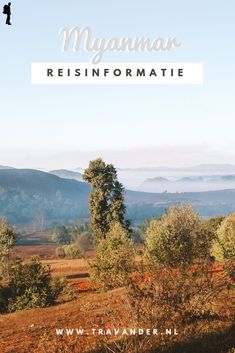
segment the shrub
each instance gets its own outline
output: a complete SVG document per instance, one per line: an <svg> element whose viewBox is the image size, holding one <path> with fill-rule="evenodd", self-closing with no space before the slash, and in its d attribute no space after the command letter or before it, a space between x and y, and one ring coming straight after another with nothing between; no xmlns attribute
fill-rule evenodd
<svg viewBox="0 0 235 353"><path fill-rule="evenodd" d="M42 265L38 258L32 258L30 263L24 264L20 261L17 261L16 265L12 269L10 275L10 281L8 286L9 296L7 305L10 312L23 309L27 309L39 307L46 307L52 305L60 294L62 293L64 286L59 280L52 280L50 268Z"/></svg>
<svg viewBox="0 0 235 353"><path fill-rule="evenodd" d="M6 287L4 287L0 285L0 313L5 313L7 311L7 307L9 294L9 289Z"/></svg>
<svg viewBox="0 0 235 353"><path fill-rule="evenodd" d="M225 219L221 224L217 231L217 238L215 242L214 243L212 251L213 255L218 259L235 259L235 213L234 213L225 218Z"/></svg>
<svg viewBox="0 0 235 353"><path fill-rule="evenodd" d="M82 253L79 247L77 247L79 246L75 244L71 244L69 245L65 245L63 248L65 255L67 258L74 259L80 258L82 257Z"/></svg>
<svg viewBox="0 0 235 353"><path fill-rule="evenodd" d="M98 244L96 250L96 255L95 260L91 263L92 277L95 281L105 289L107 289L121 286L125 284L127 280L129 274L133 268L134 264L134 258L135 252L133 242L129 237L127 230L119 223L114 223L111 227L105 239L102 239Z"/></svg>
<svg viewBox="0 0 235 353"><path fill-rule="evenodd" d="M92 233L85 231L87 232L83 232L78 236L77 243L77 244L81 250L85 252L93 247L93 238L91 234Z"/></svg>
<svg viewBox="0 0 235 353"><path fill-rule="evenodd" d="M223 216L217 216L210 218L204 221L207 228L211 235L211 238L214 239L217 237L217 233L218 229L223 221L225 220L225 217Z"/></svg>
<svg viewBox="0 0 235 353"><path fill-rule="evenodd" d="M58 258L64 258L65 257L65 253L63 247L57 247L55 253Z"/></svg>
<svg viewBox="0 0 235 353"><path fill-rule="evenodd" d="M197 213L194 212L191 206L187 205L184 205L179 207L173 207L159 220L151 220L146 230L145 249L147 257L152 263L159 264L169 267L187 266L187 265L192 263L196 257L205 258L209 256L210 242L207 230Z"/></svg>
<svg viewBox="0 0 235 353"><path fill-rule="evenodd" d="M221 294L231 290L231 296L233 288L229 286L231 279L225 265L222 269L220 275L211 271L211 266L206 262L198 266L192 266L190 270L182 268L176 269L168 268L160 269L155 266L150 267L148 273L139 271L135 273L135 277L129 280L128 294L129 304L133 311L132 314L133 320L136 320L136 326L141 327L152 325L158 322L158 326L165 325L166 319L174 324L191 323L197 320L217 318L220 310L222 311L227 310L227 314L231 319L234 309L233 303L224 303L219 307L216 302Z"/></svg>
<svg viewBox="0 0 235 353"><path fill-rule="evenodd" d="M69 235L68 229L64 226L59 226L53 231L52 236L52 241L58 244L59 245L63 245L70 244L71 238L70 233Z"/></svg>

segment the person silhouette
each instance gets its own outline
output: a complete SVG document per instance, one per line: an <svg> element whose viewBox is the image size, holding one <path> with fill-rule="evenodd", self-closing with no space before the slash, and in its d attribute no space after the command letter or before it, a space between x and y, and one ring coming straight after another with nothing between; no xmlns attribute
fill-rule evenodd
<svg viewBox="0 0 235 353"><path fill-rule="evenodd" d="M11 4L9 1L8 5L4 5L4 9L3 13L7 15L6 22L7 25L11 25L10 19L11 17Z"/></svg>

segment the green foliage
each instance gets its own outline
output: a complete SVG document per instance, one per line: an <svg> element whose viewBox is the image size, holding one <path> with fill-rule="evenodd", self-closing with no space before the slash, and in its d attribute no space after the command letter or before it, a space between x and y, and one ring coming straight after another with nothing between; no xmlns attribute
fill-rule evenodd
<svg viewBox="0 0 235 353"><path fill-rule="evenodd" d="M133 269L134 263L134 258L135 252L133 242L129 237L127 230L119 223L113 223L108 233L106 238L102 239L98 244L96 250L96 255L95 259L91 264L92 274L92 278L101 286L106 289L117 287L124 285L127 281L128 275Z"/></svg>
<svg viewBox="0 0 235 353"><path fill-rule="evenodd" d="M206 220L204 220L204 224L210 238L212 242L217 238L217 231L223 221L224 221L225 217L223 216L215 216L217 217L212 217Z"/></svg>
<svg viewBox="0 0 235 353"><path fill-rule="evenodd" d="M117 175L116 175L113 182L113 188L110 196L108 213L107 216L107 220L109 225L115 222L119 223L128 230L130 230L130 222L129 220L125 220L125 215L126 209L125 205L124 194L125 190L123 186L117 179Z"/></svg>
<svg viewBox="0 0 235 353"><path fill-rule="evenodd" d="M143 244L143 241L142 234L139 230L138 228L133 228L131 232L131 236L135 244Z"/></svg>
<svg viewBox="0 0 235 353"><path fill-rule="evenodd" d="M150 219L145 219L144 222L141 223L136 226L132 231L132 238L134 239L135 243L139 243L140 244L144 242L145 234L147 229L149 225L151 220L156 219L158 218L152 218Z"/></svg>
<svg viewBox="0 0 235 353"><path fill-rule="evenodd" d="M7 305L7 311L12 312L17 310L26 309L44 307L51 306L62 292L65 285L59 280L52 280L50 268L42 265L38 258L32 258L30 263L24 264L20 261L18 261L11 271L10 276L10 280L9 284L7 288L9 295Z"/></svg>
<svg viewBox="0 0 235 353"><path fill-rule="evenodd" d="M235 213L234 213L225 218L225 219L221 224L217 231L217 238L214 243L213 246L212 252L214 256L218 259L235 259Z"/></svg>
<svg viewBox="0 0 235 353"><path fill-rule="evenodd" d="M89 197L89 207L91 226L95 240L99 240L105 238L113 222L118 222L125 228L129 229L129 222L125 220L124 190L123 186L117 179L117 174L116 170L112 164L105 164L101 158L91 161L83 176L84 180L90 184L93 189Z"/></svg>
<svg viewBox="0 0 235 353"><path fill-rule="evenodd" d="M167 267L183 267L192 263L195 258L205 258L209 256L210 242L207 230L196 212L194 212L191 206L187 205L182 205L184 206L170 208L168 212L159 220L151 220L146 230L145 249L147 257L152 263L161 264Z"/></svg>
<svg viewBox="0 0 235 353"><path fill-rule="evenodd" d="M50 303L47 304L52 305L53 305L61 294L68 294L70 289L70 285L65 278L66 277L62 277L56 276L57 277L52 277L50 282L51 294L51 299L52 299Z"/></svg>
<svg viewBox="0 0 235 353"><path fill-rule="evenodd" d="M0 312L1 314L7 312L7 308L9 295L9 288L5 287L0 285Z"/></svg>
<svg viewBox="0 0 235 353"><path fill-rule="evenodd" d="M89 232L89 225L86 221L84 224L81 220L79 220L73 225L75 226L70 227L69 232L71 235L71 239L72 237L73 242L77 242L78 239L83 232Z"/></svg>
<svg viewBox="0 0 235 353"><path fill-rule="evenodd" d="M71 237L69 233L67 228L64 226L57 226L59 227L55 228L52 234L52 241L58 244L59 245L63 245L70 244L71 240Z"/></svg>
<svg viewBox="0 0 235 353"><path fill-rule="evenodd" d="M208 227L211 231L213 233L216 235L217 233L217 231L221 224L225 219L227 217L223 216L215 216L217 217L212 217L207 220L206 221Z"/></svg>
<svg viewBox="0 0 235 353"><path fill-rule="evenodd" d="M71 245L67 245L63 246L63 249L66 257L70 259L75 259L80 258L82 257L82 253L81 250L78 245L74 244L69 244Z"/></svg>
<svg viewBox="0 0 235 353"><path fill-rule="evenodd" d="M0 222L0 273L3 277L8 275L9 269L9 260L10 252L15 244L16 242L16 234L14 229L10 226L9 225L6 219L2 219Z"/></svg>

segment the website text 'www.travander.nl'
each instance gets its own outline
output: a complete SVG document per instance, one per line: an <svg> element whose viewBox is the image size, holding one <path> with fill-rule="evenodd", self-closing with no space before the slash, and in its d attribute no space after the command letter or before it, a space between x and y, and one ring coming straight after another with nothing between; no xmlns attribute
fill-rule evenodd
<svg viewBox="0 0 235 353"><path fill-rule="evenodd" d="M74 335L83 336L91 336L89 335L98 336L131 336L146 335L151 336L151 335L155 336L159 336L163 335L168 336L173 336L178 335L178 330L174 328L168 328L160 329L154 328L150 329L150 328L145 329L139 328L124 328L126 329L116 328L109 329L95 328L88 329L80 328L56 328L55 331L56 335L61 336L70 336Z"/></svg>

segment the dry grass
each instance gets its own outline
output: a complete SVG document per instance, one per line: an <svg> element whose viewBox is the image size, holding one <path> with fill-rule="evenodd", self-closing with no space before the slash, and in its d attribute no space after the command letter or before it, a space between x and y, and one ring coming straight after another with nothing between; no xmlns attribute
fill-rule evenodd
<svg viewBox="0 0 235 353"><path fill-rule="evenodd" d="M34 256L38 256L41 258L51 259L55 258L55 251L57 246L54 244L44 244L44 245L24 246L16 246L12 254L13 257L19 257L17 258L27 259Z"/></svg>
<svg viewBox="0 0 235 353"><path fill-rule="evenodd" d="M89 348L101 345L104 347L96 352L109 352L108 346L115 353L130 353L134 352L142 353L146 353L146 350L140 350L140 343L132 341L121 342L119 337L116 343L112 344L112 338L100 337L58 337L55 333L55 328L75 328L82 327L87 330L93 327L112 328L113 326L120 327L131 327L131 312L128 308L125 291L123 288L105 293L98 293L80 294L77 299L67 303L44 309L36 309L5 315L0 317L0 353L84 353ZM231 323L220 320L216 320L211 322L201 322L178 328L179 332L179 336L175 337L168 337L167 342L154 338L152 344L162 344L162 352L175 352L179 353L188 352L196 353L198 350L183 350L182 343L189 345L191 336L202 340L203 335L207 335L211 345L211 339L215 339L215 332L222 337L226 330L226 338L228 347L232 347L233 342L235 344L231 329ZM217 350L213 351L209 350L200 350L199 352L207 353L211 352L216 353L223 353ZM170 351L172 345L181 347L181 349ZM132 347L139 347L138 349L134 351ZM170 318L166 318L166 328L168 319Z"/></svg>
<svg viewBox="0 0 235 353"><path fill-rule="evenodd" d="M45 332L48 337L56 338L55 329L63 327L68 328L72 328L83 327L89 329L90 327L101 326L104 324L104 320L108 325L107 314L107 309L117 312L123 307L123 290L117 290L107 293L98 293L80 294L78 298L70 302L52 307L43 309L35 309L27 311L20 311L16 313L4 315L0 316L0 349L1 353L13 352L13 346L16 353L32 352L36 352L41 337Z"/></svg>
<svg viewBox="0 0 235 353"><path fill-rule="evenodd" d="M50 265L52 272L57 274L58 275L64 276L77 274L81 274L88 273L89 271L89 264L87 260L83 259L71 259L73 260L65 259L54 259L52 260L44 260L41 262L45 265Z"/></svg>
<svg viewBox="0 0 235 353"><path fill-rule="evenodd" d="M89 347L100 353L110 352L119 353L146 353L151 351L141 350L141 343L138 339L123 341L112 342L114 338L98 337L74 337L59 338L55 333L55 328L77 328L82 327L86 329L94 328L133 327L133 312L127 299L126 292L123 288L103 293L92 291L92 286L89 277L89 261L84 259L69 260L65 259L44 259L42 264L51 266L53 275L66 276L70 282L74 284L75 298L65 303L59 303L53 307L42 309L35 309L27 311L20 311L15 313L0 316L0 353L85 353ZM169 337L166 345L163 341L161 351L159 345L160 340L154 338L150 343L149 347L158 345L158 351L166 353L226 353L235 344L231 329L232 322L222 317L210 322L203 321L178 328L180 334L176 337ZM234 298L227 296L222 296L222 306L226 307L226 302L230 302ZM170 318L166 317L165 328L169 326ZM219 273L221 269L217 266L213 270ZM219 341L225 350L220 350ZM192 350L196 347L202 347L201 350ZM189 346L195 340L194 348ZM207 349L202 345L208 342ZM155 348L151 353L156 352Z"/></svg>

